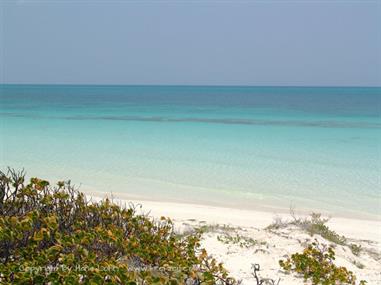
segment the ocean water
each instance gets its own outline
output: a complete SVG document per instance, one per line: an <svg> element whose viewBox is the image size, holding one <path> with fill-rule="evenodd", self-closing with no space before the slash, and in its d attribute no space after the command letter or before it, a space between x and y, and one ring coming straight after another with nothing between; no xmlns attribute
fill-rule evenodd
<svg viewBox="0 0 381 285"><path fill-rule="evenodd" d="M260 206L324 210L336 214L381 215L381 88L230 87L180 86L118 86L0 85L0 167L3 171L7 166L26 169L28 175L54 180L70 179L83 190L119 193L134 197L214 204L255 209Z"/></svg>

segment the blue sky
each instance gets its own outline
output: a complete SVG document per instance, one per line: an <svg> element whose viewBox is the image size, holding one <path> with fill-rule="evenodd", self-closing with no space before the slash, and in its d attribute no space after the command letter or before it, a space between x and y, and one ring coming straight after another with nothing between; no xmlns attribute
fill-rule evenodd
<svg viewBox="0 0 381 285"><path fill-rule="evenodd" d="M1 56L0 80L4 83L118 84L252 85L364 86L381 86L381 1L201 1L14 1L1 1Z"/></svg>

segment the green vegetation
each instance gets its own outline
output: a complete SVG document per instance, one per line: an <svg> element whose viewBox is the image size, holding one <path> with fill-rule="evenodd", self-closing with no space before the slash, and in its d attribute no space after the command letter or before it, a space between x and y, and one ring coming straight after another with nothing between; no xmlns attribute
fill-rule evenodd
<svg viewBox="0 0 381 285"><path fill-rule="evenodd" d="M359 256L362 250L362 249L361 245L357 245L352 243L349 246L349 247L354 255Z"/></svg>
<svg viewBox="0 0 381 285"><path fill-rule="evenodd" d="M238 245L244 248L267 244L237 233L238 228L222 225L203 225L187 233L177 234L170 219L162 217L159 221L137 213L133 205L123 208L106 199L97 203L87 200L84 194L74 189L70 182L59 182L55 185L50 185L49 181L33 178L26 182L24 172L9 170L5 173L0 171L0 284L162 284L184 284L188 285L209 284L238 284L228 274L222 265L208 255L206 251L200 248L200 238L204 232L219 232L217 238L220 242ZM344 267L338 267L334 264L335 254L332 247L322 246L316 242L310 245L301 253L295 253L285 260L279 260L280 266L288 273L297 273L315 285L356 284L356 276ZM273 229L283 228L291 224L303 229L312 236L317 234L334 243L348 246L354 255L359 255L362 249L354 244L348 244L346 239L328 228L325 224L328 220L323 218L318 214L313 214L308 218L296 218L286 223L279 220L268 228ZM260 265L255 265L253 275L258 284L279 284L280 280L262 279L257 275ZM353 261L358 268L363 268L363 264ZM361 280L360 285L367 283Z"/></svg>
<svg viewBox="0 0 381 285"><path fill-rule="evenodd" d="M291 210L291 215L293 220L289 222L283 220L279 218L275 220L272 224L267 227L268 230L276 230L287 227L291 225L298 227L312 236L319 235L327 240L336 244L342 245L346 245L347 239L343 236L341 236L334 231L330 229L326 224L329 220L328 218L322 218L321 213L313 213L308 217L304 218L296 217Z"/></svg>
<svg viewBox="0 0 381 285"><path fill-rule="evenodd" d="M279 218L275 219L273 223L266 228L269 230L276 230L288 227L289 226L295 226L312 236L319 235L328 241L338 245L347 246L355 256L359 256L363 250L361 246L353 243L349 244L347 238L338 234L334 231L329 228L326 224L329 220L328 218L322 218L321 213L313 213L308 217L304 218L296 217L293 211L291 209L291 215L293 219L290 221L285 221Z"/></svg>
<svg viewBox="0 0 381 285"><path fill-rule="evenodd" d="M133 207L121 208L108 199L95 203L88 201L84 195L73 188L69 182L60 182L54 187L46 181L34 177L26 184L24 172L9 171L0 174L0 284L235 284L221 264L210 258L205 250L200 249L200 233L193 233L183 236L176 235L171 220L163 217L159 222L144 215L138 215Z"/></svg>
<svg viewBox="0 0 381 285"><path fill-rule="evenodd" d="M239 228L233 227L229 225L223 224L224 225L216 224L205 224L198 227L196 227L196 231L202 234L206 233L217 232L227 233L228 232L236 232L234 231L241 229Z"/></svg>
<svg viewBox="0 0 381 285"><path fill-rule="evenodd" d="M210 233L220 233L217 236L217 240L225 244L239 245L242 248L248 248L253 247L257 245L265 245L267 242L260 242L252 238L238 233L240 231L244 231L239 227L233 227L229 225L223 224L225 225L215 224L205 224L196 228L195 230L201 234Z"/></svg>
<svg viewBox="0 0 381 285"><path fill-rule="evenodd" d="M238 245L242 248L248 248L253 247L257 245L264 245L267 243L265 242L259 242L256 240L252 238L237 234L237 233L233 235L228 233L223 233L225 234L219 235L217 236L217 240L225 244L231 244Z"/></svg>
<svg viewBox="0 0 381 285"><path fill-rule="evenodd" d="M286 260L280 260L279 263L282 268L288 273L293 272L302 275L305 281L310 280L313 285L319 285L317 284L328 285L346 284L355 285L356 283L356 276L350 271L349 271L344 267L337 267L333 262L335 259L335 253L332 247L327 247L316 242L304 249L302 253L296 253L291 255L291 257ZM367 282L363 280L358 284L363 285Z"/></svg>
<svg viewBox="0 0 381 285"><path fill-rule="evenodd" d="M330 220L326 218L322 218L320 213L312 213L309 218L301 219L303 218L294 218L294 224L298 226L303 229L312 236L319 235L327 240L336 244L342 245L346 245L346 238L343 236L341 236L331 229L325 224Z"/></svg>

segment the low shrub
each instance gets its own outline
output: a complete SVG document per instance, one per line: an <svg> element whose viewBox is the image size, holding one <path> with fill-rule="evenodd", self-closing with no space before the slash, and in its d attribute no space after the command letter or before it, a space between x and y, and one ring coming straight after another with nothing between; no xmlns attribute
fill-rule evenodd
<svg viewBox="0 0 381 285"><path fill-rule="evenodd" d="M335 254L333 247L322 245L317 242L315 242L304 249L302 253L296 253L291 255L291 257L284 260L279 261L280 266L288 273L292 273L293 272L303 276L305 281L310 280L313 285L323 284L324 285L332 285L345 284L356 285L356 276L346 268L336 266L333 262L335 259ZM358 284L363 285L367 282L363 280Z"/></svg>
<svg viewBox="0 0 381 285"><path fill-rule="evenodd" d="M361 245L359 245L351 243L349 246L349 249L350 247L352 253L357 256L359 256L362 250L362 249Z"/></svg>
<svg viewBox="0 0 381 285"><path fill-rule="evenodd" d="M291 214L292 220L283 220L278 217L265 229L270 230L277 230L286 228L291 225L291 226L295 226L304 231L308 233L310 236L319 235L327 240L336 244L343 245L347 245L347 241L346 237L338 234L334 231L329 228L326 224L329 220L328 218L323 218L320 213L311 213L310 216L302 218L303 217L296 217L292 209Z"/></svg>
<svg viewBox="0 0 381 285"><path fill-rule="evenodd" d="M294 223L303 229L312 236L315 235L319 235L331 242L341 245L345 245L347 241L345 237L338 234L334 231L330 229L326 224L329 219L322 217L320 213L312 213L309 218L301 219L294 219Z"/></svg>
<svg viewBox="0 0 381 285"><path fill-rule="evenodd" d="M25 173L9 170L0 174L0 284L7 284L214 284L236 284L235 280L229 277L223 266L208 256L207 251L200 249L200 234L194 233L184 236L176 235L171 220L163 217L158 222L144 215L138 215L134 207L123 208L106 199L97 203L90 202L82 193L73 188L70 182L60 182L55 186L44 180L32 178L29 183L25 183Z"/></svg>

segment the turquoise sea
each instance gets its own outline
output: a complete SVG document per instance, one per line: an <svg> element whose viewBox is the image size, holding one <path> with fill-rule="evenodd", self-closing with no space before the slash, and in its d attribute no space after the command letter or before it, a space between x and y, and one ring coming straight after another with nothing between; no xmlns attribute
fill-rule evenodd
<svg viewBox="0 0 381 285"><path fill-rule="evenodd" d="M120 193L147 199L158 199L213 204L255 209L257 205L288 208L292 204L295 208L325 210L333 213L381 216L381 88L246 87L164 86L0 85L0 168L25 168L29 175L54 180L68 179L85 190Z"/></svg>

